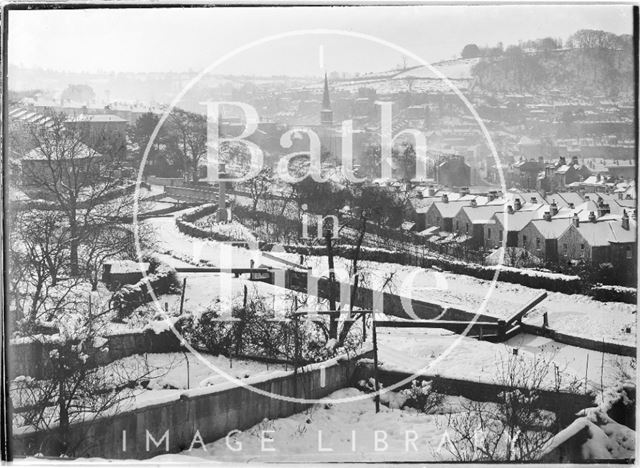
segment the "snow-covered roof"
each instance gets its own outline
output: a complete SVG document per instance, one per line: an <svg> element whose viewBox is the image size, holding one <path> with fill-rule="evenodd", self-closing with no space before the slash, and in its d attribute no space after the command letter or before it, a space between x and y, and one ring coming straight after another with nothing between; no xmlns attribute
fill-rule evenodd
<svg viewBox="0 0 640 468"><path fill-rule="evenodd" d="M113 260L104 263L111 265L110 274L117 274L140 273L141 269L148 272L149 267L149 263L143 262L139 263L131 260Z"/></svg>
<svg viewBox="0 0 640 468"><path fill-rule="evenodd" d="M549 221L542 219L531 220L530 222L540 233L545 239L556 239L562 235L572 224L572 220L571 216L566 218L553 218Z"/></svg>
<svg viewBox="0 0 640 468"><path fill-rule="evenodd" d="M500 205L486 205L484 206L479 206L475 207L467 206L463 207L462 210L470 220L471 220L472 224L487 224L493 215L498 212L503 210L505 208Z"/></svg>
<svg viewBox="0 0 640 468"><path fill-rule="evenodd" d="M511 232L515 231L518 232L522 230L532 219L536 219L540 216L537 211L517 211L512 214L507 214L508 218L508 230ZM503 226L505 225L505 216L504 212L497 212L494 216L497 221Z"/></svg>
<svg viewBox="0 0 640 468"><path fill-rule="evenodd" d="M81 115L67 119L67 122L83 122L102 123L113 122L126 123L127 120L115 115L111 114L81 114Z"/></svg>

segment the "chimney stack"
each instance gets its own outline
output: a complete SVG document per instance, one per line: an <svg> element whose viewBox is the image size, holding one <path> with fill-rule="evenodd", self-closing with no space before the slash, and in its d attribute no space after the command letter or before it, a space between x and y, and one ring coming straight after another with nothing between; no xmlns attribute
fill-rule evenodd
<svg viewBox="0 0 640 468"><path fill-rule="evenodd" d="M514 203L514 207L516 211L520 210L522 207L522 206L521 202L519 198L515 198Z"/></svg>
<svg viewBox="0 0 640 468"><path fill-rule="evenodd" d="M514 210L512 205L508 205L507 208L508 214L514 214Z"/></svg>
<svg viewBox="0 0 640 468"><path fill-rule="evenodd" d="M471 204L470 206L474 208L478 207L476 199L472 199L474 200L471 200Z"/></svg>
<svg viewBox="0 0 640 468"><path fill-rule="evenodd" d="M578 161L578 157L579 156L575 155L573 156L572 157L572 163L573 165L577 165L579 164Z"/></svg>
<svg viewBox="0 0 640 468"><path fill-rule="evenodd" d="M573 217L572 222L575 227L579 227L580 223L579 218L577 213L574 213Z"/></svg>
<svg viewBox="0 0 640 468"><path fill-rule="evenodd" d="M588 218L590 222L595 223L596 223L596 217L594 212L592 211L591 211Z"/></svg>
<svg viewBox="0 0 640 468"><path fill-rule="evenodd" d="M550 206L551 212L551 216L554 216L558 214L558 208L556 203L555 200L553 200Z"/></svg>
<svg viewBox="0 0 640 468"><path fill-rule="evenodd" d="M605 203L601 201L598 205L598 217L601 217L605 215L610 213L610 205Z"/></svg>
<svg viewBox="0 0 640 468"><path fill-rule="evenodd" d="M573 202L569 202L568 205L570 209L575 209L575 206Z"/></svg>
<svg viewBox="0 0 640 468"><path fill-rule="evenodd" d="M549 211L545 211L543 217L544 220L550 222L552 220L551 215Z"/></svg>
<svg viewBox="0 0 640 468"><path fill-rule="evenodd" d="M445 192L442 196L442 202L444 203L448 203L449 201L448 196Z"/></svg>
<svg viewBox="0 0 640 468"><path fill-rule="evenodd" d="M531 203L533 204L537 204L538 202L537 203L537 199L534 195L534 197L531 197Z"/></svg>
<svg viewBox="0 0 640 468"><path fill-rule="evenodd" d="M627 210L623 210L622 221L622 228L626 230L628 230L630 229L629 224L629 217L626 211Z"/></svg>

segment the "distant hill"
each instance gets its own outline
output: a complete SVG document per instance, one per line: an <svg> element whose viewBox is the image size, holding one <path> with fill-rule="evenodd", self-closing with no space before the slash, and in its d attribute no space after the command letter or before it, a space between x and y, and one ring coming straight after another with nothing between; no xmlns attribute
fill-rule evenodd
<svg viewBox="0 0 640 468"><path fill-rule="evenodd" d="M481 58L471 71L474 79L474 89L482 91L497 92L536 93L546 90L559 90L570 94L587 96L604 95L610 98L630 99L633 94L634 81L633 76L633 55L632 38L629 34L620 36L602 31L582 30L572 35L563 48L541 46L544 40L528 42L528 47L518 46L509 46L502 52Z"/></svg>

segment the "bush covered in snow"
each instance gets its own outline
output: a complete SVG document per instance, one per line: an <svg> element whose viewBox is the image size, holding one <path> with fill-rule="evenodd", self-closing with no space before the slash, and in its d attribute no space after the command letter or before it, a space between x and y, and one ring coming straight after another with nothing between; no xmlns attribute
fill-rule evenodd
<svg viewBox="0 0 640 468"><path fill-rule="evenodd" d="M326 332L328 319L324 318L317 321L287 319L275 320L271 311L266 308L264 300L251 299L245 304L232 304L232 317L226 317L215 307L197 316L191 315L181 318L176 324L176 328L195 348L217 355L228 355L246 356L291 362L296 362L301 365L324 361L341 354L355 352L362 344L359 327L353 327L340 347L335 339L328 339Z"/></svg>
<svg viewBox="0 0 640 468"><path fill-rule="evenodd" d="M149 288L153 291L155 295L174 293L180 291L180 285L175 270L170 266L164 263L154 256L149 256L147 260L150 264L149 272L146 278L143 278L135 284L124 286L114 294L111 300L113 306L117 313L116 318L121 320L130 315L139 306L152 300L152 296Z"/></svg>
<svg viewBox="0 0 640 468"><path fill-rule="evenodd" d="M597 285L590 288L589 294L597 300L604 302L623 302L633 304L635 304L637 300L637 290L634 288L619 286L601 285Z"/></svg>

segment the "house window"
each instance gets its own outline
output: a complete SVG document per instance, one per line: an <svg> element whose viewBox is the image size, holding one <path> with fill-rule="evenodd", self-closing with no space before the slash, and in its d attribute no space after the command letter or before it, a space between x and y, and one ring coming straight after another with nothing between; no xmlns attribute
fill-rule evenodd
<svg viewBox="0 0 640 468"><path fill-rule="evenodd" d="M563 251L566 253L568 250L568 246L565 242L563 245Z"/></svg>
<svg viewBox="0 0 640 468"><path fill-rule="evenodd" d="M459 230L459 222L460 221L456 220L456 230Z"/></svg>
<svg viewBox="0 0 640 468"><path fill-rule="evenodd" d="M489 239L491 239L491 230L492 229L488 228L487 237Z"/></svg>
<svg viewBox="0 0 640 468"><path fill-rule="evenodd" d="M470 224L466 223L466 233L469 233L469 225Z"/></svg>
<svg viewBox="0 0 640 468"><path fill-rule="evenodd" d="M499 230L498 232L499 240L502 241L503 234L502 230Z"/></svg>
<svg viewBox="0 0 640 468"><path fill-rule="evenodd" d="M527 243L527 239L526 235L523 235L522 238L523 247L526 247Z"/></svg>
<svg viewBox="0 0 640 468"><path fill-rule="evenodd" d="M536 248L539 249L540 249L540 244L541 246L540 239L541 238L536 237Z"/></svg>
<svg viewBox="0 0 640 468"><path fill-rule="evenodd" d="M581 250L584 250L585 249L585 245L583 242L581 245Z"/></svg>
<svg viewBox="0 0 640 468"><path fill-rule="evenodd" d="M626 247L626 258L628 259L632 259L632 251L631 247Z"/></svg>

